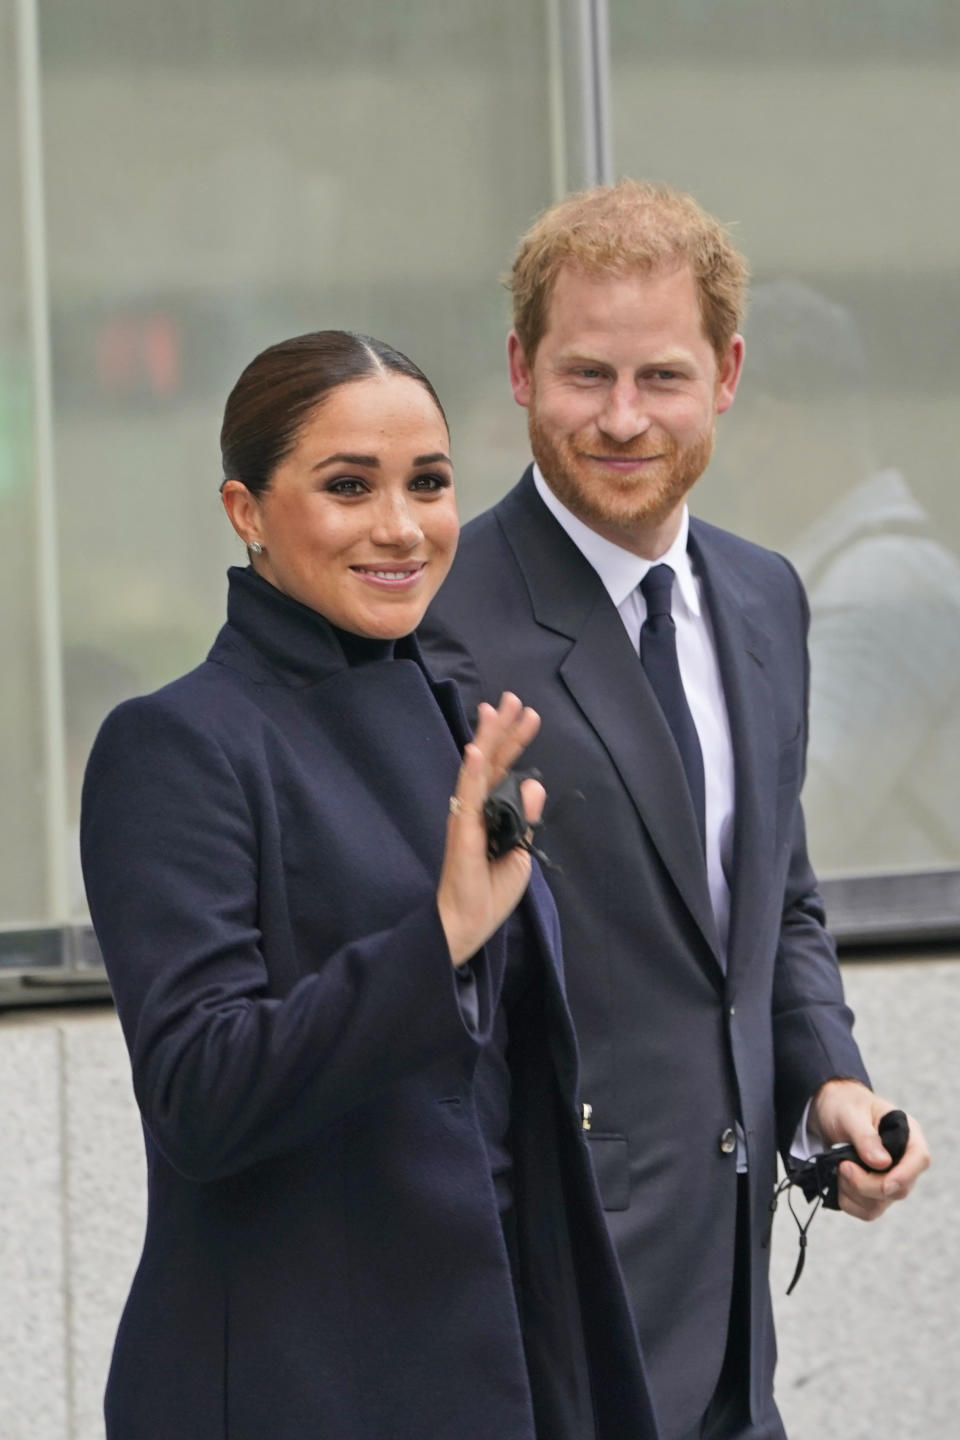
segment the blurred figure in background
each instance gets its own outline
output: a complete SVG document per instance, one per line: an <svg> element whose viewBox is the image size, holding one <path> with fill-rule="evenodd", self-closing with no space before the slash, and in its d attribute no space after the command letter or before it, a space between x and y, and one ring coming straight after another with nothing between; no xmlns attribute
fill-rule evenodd
<svg viewBox="0 0 960 1440"><path fill-rule="evenodd" d="M954 760L960 746L960 560L936 536L933 523L898 470L878 466L868 418L867 360L851 311L796 280L782 279L755 288L745 326L749 363L718 459L719 476L730 473L728 501L736 496L742 532L790 555L805 583L811 610L810 734L804 800L814 856L821 871L833 874L960 865L960 773Z"/></svg>

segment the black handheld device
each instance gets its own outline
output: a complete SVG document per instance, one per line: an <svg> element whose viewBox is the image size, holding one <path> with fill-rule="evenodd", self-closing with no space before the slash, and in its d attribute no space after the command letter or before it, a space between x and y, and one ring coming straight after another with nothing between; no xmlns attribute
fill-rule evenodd
<svg viewBox="0 0 960 1440"><path fill-rule="evenodd" d="M523 780L529 778L540 780L541 776L537 769L522 771L509 771L501 782L488 795L483 807L487 838L487 855L492 861L499 858L515 848L525 849L535 857L543 867L558 874L560 870L534 842L535 832L540 829L542 821L531 822L526 818L520 786Z"/></svg>
<svg viewBox="0 0 960 1440"><path fill-rule="evenodd" d="M520 786L522 781L527 778L540 779L540 773L535 770L507 772L504 778L488 795L483 807L487 838L487 854L490 859L497 859L516 847L526 849L542 860L546 859L533 843L533 836L541 822L531 822L526 818Z"/></svg>
<svg viewBox="0 0 960 1440"><path fill-rule="evenodd" d="M825 1208L838 1209L838 1166L845 1161L853 1161L866 1170L877 1173L863 1161L852 1144L843 1144L813 1156L792 1169L790 1180L799 1185L806 1199L811 1202L819 1196ZM897 1164L904 1154L909 1136L909 1128L906 1114L901 1110L893 1110L882 1116L878 1126L880 1138L891 1157L890 1166Z"/></svg>
<svg viewBox="0 0 960 1440"><path fill-rule="evenodd" d="M882 1173L864 1162L852 1144L841 1144L801 1162L789 1162L786 1176L777 1188L771 1201L771 1214L775 1212L780 1195L786 1190L789 1205L799 1230L799 1254L794 1274L786 1293L791 1294L803 1271L806 1256L807 1232L819 1207L839 1210L838 1187L838 1166L849 1159L871 1173ZM892 1110L883 1116L878 1125L879 1136L890 1156L890 1168L903 1157L909 1138L908 1119L902 1110ZM804 1222L796 1215L791 1197L793 1186L799 1187L812 1208Z"/></svg>

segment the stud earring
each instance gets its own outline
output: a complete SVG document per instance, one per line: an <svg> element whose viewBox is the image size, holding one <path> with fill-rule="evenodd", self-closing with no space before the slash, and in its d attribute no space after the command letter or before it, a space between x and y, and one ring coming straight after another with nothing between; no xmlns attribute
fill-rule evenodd
<svg viewBox="0 0 960 1440"><path fill-rule="evenodd" d="M252 541L249 547L252 553L259 556L263 551L263 547L261 543L257 541Z"/></svg>

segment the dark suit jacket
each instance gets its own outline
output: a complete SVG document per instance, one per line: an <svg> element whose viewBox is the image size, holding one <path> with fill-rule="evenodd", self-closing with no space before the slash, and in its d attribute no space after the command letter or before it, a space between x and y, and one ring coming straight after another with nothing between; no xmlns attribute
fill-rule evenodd
<svg viewBox="0 0 960 1440"><path fill-rule="evenodd" d="M741 1119L748 1147L751 1229L751 1394L758 1438L782 1433L772 1401L774 1346L767 1280L767 1240L778 1143L786 1145L813 1090L830 1076L865 1078L806 848L799 797L804 765L807 708L806 603L794 571L782 558L713 527L692 521L690 547L714 629L735 754L735 834L731 924L725 969L719 949L696 825L677 750L616 609L596 573L540 501L529 473L500 504L465 527L457 560L420 633L434 670L458 680L468 707L510 688L542 713L542 730L527 756L542 772L550 797L541 845L560 868L547 874L561 917L569 1000L581 1047L583 1099L593 1107L590 1141L610 1229L625 1271L664 1434L672 1437L694 1425L711 1395L722 1355L731 1290L737 1189L736 1158L720 1138Z"/></svg>
<svg viewBox="0 0 960 1440"><path fill-rule="evenodd" d="M122 705L106 722L89 761L81 837L90 904L127 1040L146 1139L149 1197L145 1248L118 1335L106 1401L110 1440L532 1440L533 1435L594 1435L570 1419L591 1389L600 1440L656 1440L641 1362L580 1131L574 1041L563 1001L550 896L536 877L524 906L536 983L511 1035L514 1189L525 1327L522 1333L472 1082L500 994L504 949L491 944L475 960L480 1024L465 1023L435 901L448 803L466 730L452 685L433 685L412 642L399 642L397 660L349 667L327 623L247 571L232 571L228 619L205 665L154 695Z"/></svg>

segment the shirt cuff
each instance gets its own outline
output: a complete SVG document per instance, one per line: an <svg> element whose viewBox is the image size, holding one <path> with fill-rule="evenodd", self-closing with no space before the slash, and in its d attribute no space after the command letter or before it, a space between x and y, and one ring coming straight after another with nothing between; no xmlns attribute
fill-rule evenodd
<svg viewBox="0 0 960 1440"><path fill-rule="evenodd" d="M799 1161L809 1160L813 1155L821 1153L824 1147L821 1139L814 1137L809 1127L809 1120L813 1097L807 1102L790 1146L790 1156Z"/></svg>

